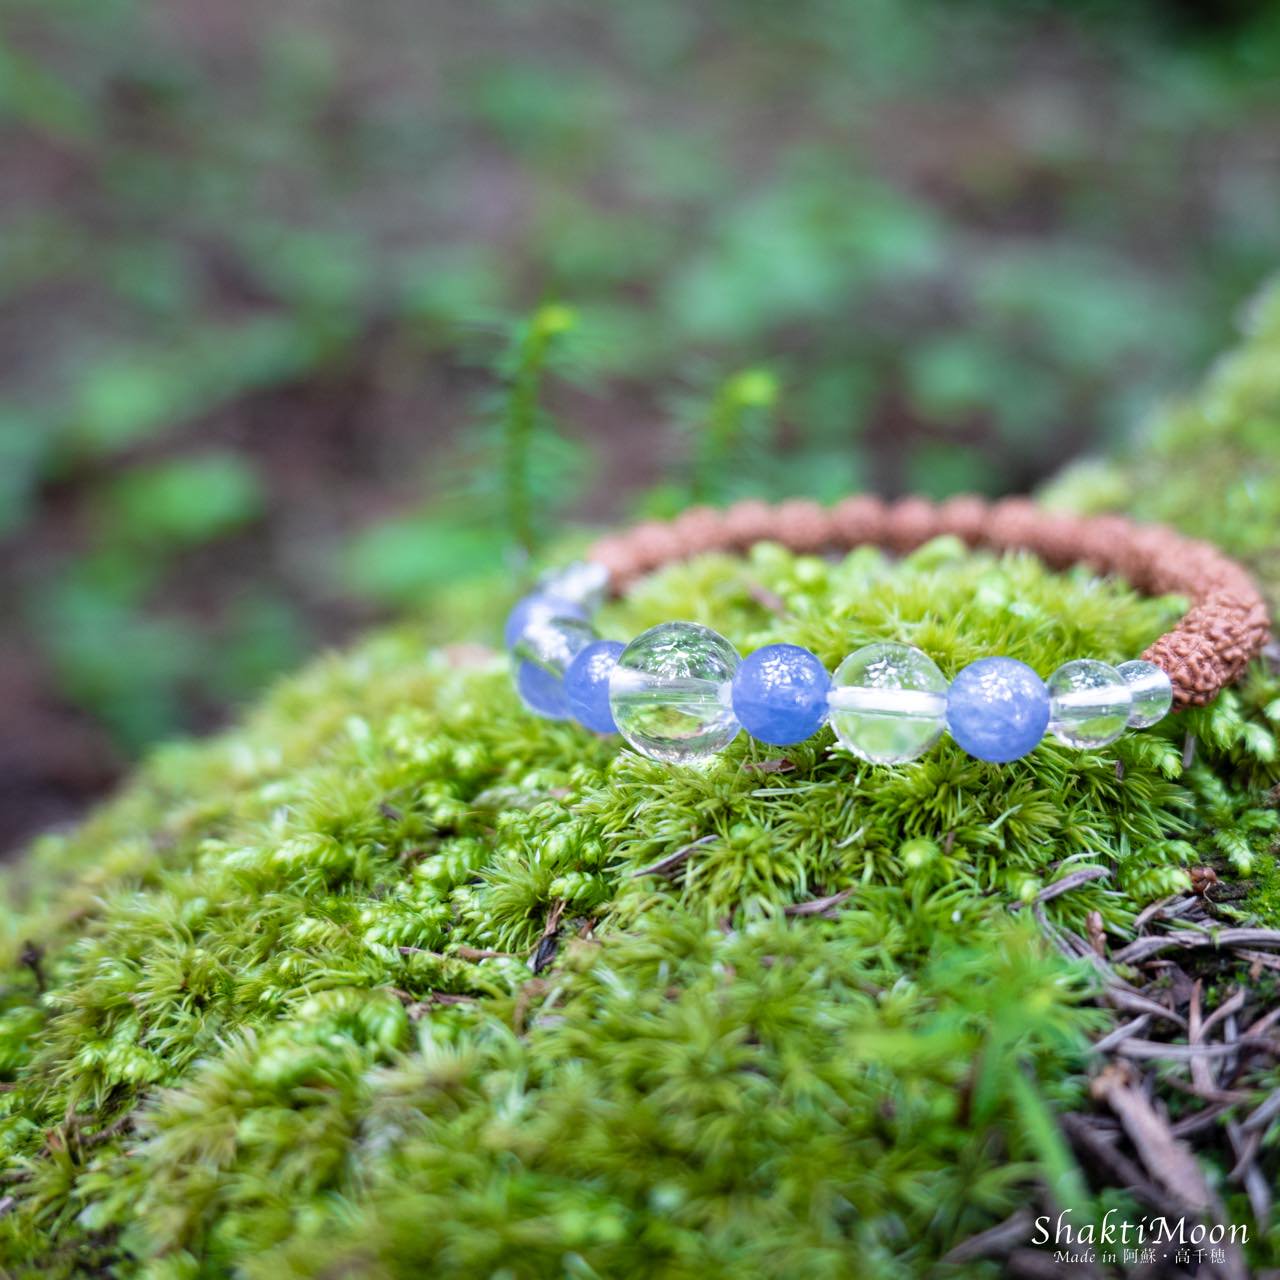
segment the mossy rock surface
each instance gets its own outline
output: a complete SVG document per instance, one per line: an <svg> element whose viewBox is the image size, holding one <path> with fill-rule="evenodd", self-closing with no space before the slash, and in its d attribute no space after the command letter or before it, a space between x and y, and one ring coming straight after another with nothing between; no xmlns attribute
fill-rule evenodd
<svg viewBox="0 0 1280 1280"><path fill-rule="evenodd" d="M1244 922L1280 924L1276 797L1280 680L1264 661L1215 704L1091 754L1046 744L1010 767L982 765L945 741L917 764L877 770L836 751L829 733L782 752L740 740L706 771L668 770L572 727L536 721L517 706L502 658L477 645L427 647L422 626L404 626L321 662L279 687L237 731L158 753L123 794L72 834L44 839L10 875L0 1026L0 1261L5 1275L288 1276L897 1276L933 1274L946 1251L1041 1194L1062 1204L1085 1194L1052 1116L1085 1104L1092 1038L1115 1018L1095 1003L1096 971L1051 949L1027 905L1044 886L1086 865L1108 873L1043 904L1044 921L1123 943L1144 906L1190 885L1189 868L1211 863L1236 895L1225 911ZM991 558L940 539L898 563L864 548L835 565L762 545L745 562L711 557L664 572L600 620L619 637L676 616L714 625L745 651L780 638L811 646L829 665L873 638L900 638L929 650L948 675L978 655L1008 653L1047 673L1069 657L1133 657L1179 613L1179 600L1148 600L1082 572L1052 575L1030 557ZM1249 1209L1208 1155L1209 1175L1238 1219ZM1001 1265L970 1260L949 1273L998 1276ZM1278 1238L1254 1236L1253 1257L1275 1261ZM1280 387L1280 341L1268 365Z"/></svg>

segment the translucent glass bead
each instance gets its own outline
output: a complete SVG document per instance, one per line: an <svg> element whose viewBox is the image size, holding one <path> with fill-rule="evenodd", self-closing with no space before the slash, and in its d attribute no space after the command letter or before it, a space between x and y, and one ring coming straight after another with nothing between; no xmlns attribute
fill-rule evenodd
<svg viewBox="0 0 1280 1280"><path fill-rule="evenodd" d="M586 621L586 614L582 606L573 600L546 593L535 593L521 599L509 613L504 626L504 645L509 650L513 650L526 628L538 622L545 622L553 618L566 617Z"/></svg>
<svg viewBox="0 0 1280 1280"><path fill-rule="evenodd" d="M1172 684L1167 673L1158 665L1139 659L1120 664L1116 669L1118 673L1128 686L1131 694L1131 705L1128 722L1129 727L1139 729L1150 727L1163 718L1170 710L1173 700Z"/></svg>
<svg viewBox="0 0 1280 1280"><path fill-rule="evenodd" d="M936 664L920 649L893 641L869 644L846 657L834 674L829 700L831 724L840 742L859 758L878 764L901 764L920 756L938 740L946 724L947 682Z"/></svg>
<svg viewBox="0 0 1280 1280"><path fill-rule="evenodd" d="M620 655L610 677L610 706L619 732L635 750L652 758L679 764L706 763L733 740L740 728L731 706L731 681L741 659L726 638L704 626L686 622L669 622L654 627L634 639Z"/></svg>
<svg viewBox="0 0 1280 1280"><path fill-rule="evenodd" d="M742 726L752 737L769 744L786 745L802 741L816 733L826 718L830 676L819 659L806 648L790 644L773 644L755 651L742 662L733 678L732 693L733 710Z"/></svg>
<svg viewBox="0 0 1280 1280"><path fill-rule="evenodd" d="M570 719L572 715L565 697L562 679L528 661L516 665L515 683L517 692L526 708L547 719L558 720Z"/></svg>
<svg viewBox="0 0 1280 1280"><path fill-rule="evenodd" d="M554 616L533 620L525 626L513 649L517 690L528 708L547 719L569 719L571 715L563 680L564 674L578 652L597 638L589 624L576 617Z"/></svg>
<svg viewBox="0 0 1280 1280"><path fill-rule="evenodd" d="M979 659L966 667L953 680L947 697L947 725L958 744L973 757L1001 764L1029 753L1042 739L1050 718L1050 700L1045 684L1029 665L1003 656Z"/></svg>
<svg viewBox="0 0 1280 1280"><path fill-rule="evenodd" d="M1069 747L1092 749L1107 745L1121 736L1128 724L1132 700L1129 687L1115 668L1099 660L1081 659L1068 662L1053 673L1047 684L1050 700L1050 733Z"/></svg>
<svg viewBox="0 0 1280 1280"><path fill-rule="evenodd" d="M609 703L609 680L618 658L625 648L621 642L610 640L596 640L581 649L570 664L564 675L564 685L570 712L584 726L598 733L616 733L617 729Z"/></svg>
<svg viewBox="0 0 1280 1280"><path fill-rule="evenodd" d="M1115 741L1129 726L1129 711L1133 703L1128 686L1111 664L1092 658L1079 658L1072 662L1066 662L1048 677L1048 729L1057 740L1081 750L1091 750Z"/></svg>

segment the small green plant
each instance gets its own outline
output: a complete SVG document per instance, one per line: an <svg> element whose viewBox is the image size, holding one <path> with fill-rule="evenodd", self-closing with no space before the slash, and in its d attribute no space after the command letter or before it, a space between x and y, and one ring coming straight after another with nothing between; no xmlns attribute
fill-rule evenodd
<svg viewBox="0 0 1280 1280"><path fill-rule="evenodd" d="M527 556L534 554L540 540L539 520L535 505L535 449L551 435L550 422L540 405L539 393L553 344L574 327L577 318L567 306L548 304L538 309L516 332L510 351L500 367L507 383L502 415L502 468L505 502L511 540Z"/></svg>
<svg viewBox="0 0 1280 1280"><path fill-rule="evenodd" d="M767 443L765 438L779 394L777 379L767 369L750 368L730 376L717 390L693 442L688 499L693 504L722 499L731 491L734 474L754 462L759 470L759 454Z"/></svg>
<svg viewBox="0 0 1280 1280"><path fill-rule="evenodd" d="M422 603L425 593L435 587L483 577L505 564L525 567L544 542L552 513L582 487L584 452L558 431L556 422L543 403L548 376L570 381L580 375L572 342L578 316L561 304L546 304L510 327L502 350L488 361L494 378L479 399L475 412L478 423L468 431L468 443L426 481L427 497L418 511L373 522L349 540L342 558L343 586L357 596L402 606Z"/></svg>

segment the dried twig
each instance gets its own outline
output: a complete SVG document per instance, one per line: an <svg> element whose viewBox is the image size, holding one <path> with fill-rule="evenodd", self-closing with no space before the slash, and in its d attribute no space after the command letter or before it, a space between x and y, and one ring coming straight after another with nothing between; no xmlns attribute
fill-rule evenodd
<svg viewBox="0 0 1280 1280"><path fill-rule="evenodd" d="M92 1133L78 1135L79 1143L82 1150L89 1150L132 1128L137 1113L135 1109L126 1112L108 1125Z"/></svg>
<svg viewBox="0 0 1280 1280"><path fill-rule="evenodd" d="M1154 1059L1163 1058L1188 1061L1193 1063L1198 1059L1219 1059L1232 1057L1240 1046L1263 1048L1275 1055L1280 1054L1280 1042L1263 1039L1242 1037L1236 1044L1218 1043L1198 1043L1182 1044L1131 1038L1122 1041L1115 1046L1116 1054L1135 1059ZM1210 1080L1203 1086L1208 1090L1216 1087Z"/></svg>
<svg viewBox="0 0 1280 1280"><path fill-rule="evenodd" d="M1139 913L1134 922L1134 930L1139 932L1148 921L1161 913L1166 904L1171 901L1172 897L1165 897L1151 903Z"/></svg>
<svg viewBox="0 0 1280 1280"><path fill-rule="evenodd" d="M1216 1102L1170 1125L1171 1132L1177 1137L1182 1138L1205 1128L1212 1127L1229 1108L1230 1103Z"/></svg>
<svg viewBox="0 0 1280 1280"><path fill-rule="evenodd" d="M847 900L855 891L852 886L831 895L787 906L783 909L785 916L802 917L831 914L833 908Z"/></svg>
<svg viewBox="0 0 1280 1280"><path fill-rule="evenodd" d="M742 766L745 771L750 772L768 774L782 774L794 772L797 767L794 761L784 758L771 758L758 761L745 761Z"/></svg>
<svg viewBox="0 0 1280 1280"><path fill-rule="evenodd" d="M1140 1031L1145 1030L1150 1021L1150 1014L1142 1013L1130 1021L1116 1028L1092 1045L1093 1052L1104 1053L1112 1051L1130 1036Z"/></svg>
<svg viewBox="0 0 1280 1280"><path fill-rule="evenodd" d="M1015 1247L1025 1244L1031 1234L1034 1222L1031 1210L1023 1209L1017 1211L1002 1222L967 1239L948 1252L942 1261L952 1264L958 1264L984 1258L1007 1256Z"/></svg>
<svg viewBox="0 0 1280 1280"><path fill-rule="evenodd" d="M1255 1020L1246 1030L1246 1035L1255 1036L1261 1036L1280 1020L1280 1005L1277 1005L1264 1015Z"/></svg>
<svg viewBox="0 0 1280 1280"><path fill-rule="evenodd" d="M1133 1085L1129 1071L1118 1064L1104 1069L1092 1082L1093 1097L1106 1103L1118 1117L1150 1176L1189 1210L1204 1214L1214 1208L1214 1198L1194 1158L1186 1146L1173 1136L1165 1119L1159 1115L1142 1091Z"/></svg>
<svg viewBox="0 0 1280 1280"><path fill-rule="evenodd" d="M1068 1113L1060 1118L1061 1127L1077 1153L1088 1158L1111 1178L1115 1184L1130 1190L1139 1201L1150 1208L1161 1209L1167 1204L1167 1197L1143 1172L1141 1168L1118 1148L1114 1140L1101 1131L1096 1117L1087 1117L1078 1113Z"/></svg>
<svg viewBox="0 0 1280 1280"><path fill-rule="evenodd" d="M1032 901L1037 904L1041 904L1092 881L1110 877L1111 873L1107 868L1099 866L1087 866L1078 869L1059 880L1055 881L1041 889ZM1024 904L1018 900L1010 904L1010 910L1019 910Z"/></svg>
<svg viewBox="0 0 1280 1280"><path fill-rule="evenodd" d="M1210 1090L1201 1090L1188 1080L1184 1080L1175 1074L1169 1074L1163 1078L1163 1084L1180 1092L1210 1103L1239 1104L1253 1102L1254 1094L1244 1090L1216 1087Z"/></svg>
<svg viewBox="0 0 1280 1280"><path fill-rule="evenodd" d="M1188 1014L1188 1047L1195 1048L1208 1047L1203 1044L1205 1032L1201 1011L1202 982L1198 979L1193 985ZM1197 1053L1191 1060L1190 1068L1193 1084L1202 1091L1211 1091L1217 1088L1217 1082L1210 1069L1208 1059L1209 1055L1205 1053Z"/></svg>
<svg viewBox="0 0 1280 1280"><path fill-rule="evenodd" d="M1237 953L1241 959L1248 960L1259 969L1264 968L1280 971L1280 956L1268 953L1239 948Z"/></svg>
<svg viewBox="0 0 1280 1280"><path fill-rule="evenodd" d="M693 841L645 867L631 873L632 878L639 878L650 875L668 876L683 864L695 849L720 838L715 832Z"/></svg>
<svg viewBox="0 0 1280 1280"><path fill-rule="evenodd" d="M414 1021L418 1021L432 1009L438 1006L457 1006L475 1003L479 998L472 995L439 991L428 992L422 998L418 999L398 989L392 988L393 993L399 998L404 1005L406 1014Z"/></svg>
<svg viewBox="0 0 1280 1280"><path fill-rule="evenodd" d="M1280 1116L1280 1088L1277 1088L1245 1118L1241 1125L1242 1129L1247 1132L1260 1131L1269 1125L1271 1121Z"/></svg>
<svg viewBox="0 0 1280 1280"><path fill-rule="evenodd" d="M1242 1008L1246 999L1246 992L1243 987L1238 989L1225 1001L1209 1014L1205 1021L1202 1029L1205 1036L1220 1021L1227 1019Z"/></svg>
<svg viewBox="0 0 1280 1280"><path fill-rule="evenodd" d="M557 953L560 922L566 906L565 899L557 899L551 907L541 936L529 960L529 966L536 975L549 966Z"/></svg>
<svg viewBox="0 0 1280 1280"><path fill-rule="evenodd" d="M1229 948L1239 946L1280 948L1280 930L1256 928L1225 928L1213 932L1193 927L1166 934L1147 936L1135 940L1113 956L1114 962L1132 964L1167 951L1209 946L1220 948Z"/></svg>
<svg viewBox="0 0 1280 1280"><path fill-rule="evenodd" d="M1186 1018L1175 1010L1168 1009L1158 1002L1135 991L1126 985L1109 985L1104 994L1108 1002L1127 1012L1145 1012L1184 1028L1188 1025Z"/></svg>
<svg viewBox="0 0 1280 1280"><path fill-rule="evenodd" d="M1261 1232L1265 1232L1269 1229L1272 1204L1272 1194L1267 1178L1258 1166L1256 1159L1261 1144L1262 1136L1260 1132L1245 1133L1241 1125L1229 1120L1226 1124L1227 1133L1238 1162L1228 1176L1243 1185L1256 1221Z"/></svg>
<svg viewBox="0 0 1280 1280"><path fill-rule="evenodd" d="M1086 930L1090 944L1096 955L1101 958L1105 958L1107 954L1106 932L1103 917L1100 911L1093 909L1088 912L1086 918Z"/></svg>

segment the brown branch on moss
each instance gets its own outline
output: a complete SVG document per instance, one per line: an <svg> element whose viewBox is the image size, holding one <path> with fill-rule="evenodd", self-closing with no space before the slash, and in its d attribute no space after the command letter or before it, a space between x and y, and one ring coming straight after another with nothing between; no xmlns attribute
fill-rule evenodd
<svg viewBox="0 0 1280 1280"><path fill-rule="evenodd" d="M631 878L640 878L651 875L669 876L687 860L694 850L720 838L716 833L711 833L683 846L653 863L631 873Z"/></svg>
<svg viewBox="0 0 1280 1280"><path fill-rule="evenodd" d="M1107 1105L1116 1114L1150 1176L1190 1212L1203 1213L1213 1209L1215 1200L1190 1150L1170 1132L1167 1120L1160 1116L1140 1088L1135 1085L1132 1072L1119 1064L1111 1064L1101 1071L1091 1084L1091 1096Z"/></svg>
<svg viewBox="0 0 1280 1280"><path fill-rule="evenodd" d="M529 967L537 975L551 964L557 953L560 922L566 906L566 900L558 899L553 903L541 936L529 961Z"/></svg>
<svg viewBox="0 0 1280 1280"><path fill-rule="evenodd" d="M1055 881L1041 889L1032 900L1036 905L1044 903L1093 881L1110 877L1111 873L1107 868L1099 866L1086 866L1078 869L1059 880ZM1010 909L1016 911L1022 908L1025 904L1019 900L1010 904Z"/></svg>
<svg viewBox="0 0 1280 1280"><path fill-rule="evenodd" d="M795 917L803 917L821 915L835 918L833 909L851 897L855 891L854 887L849 887L836 893L816 899L788 905L783 908L784 915Z"/></svg>
<svg viewBox="0 0 1280 1280"><path fill-rule="evenodd" d="M1114 962L1121 964L1135 964L1166 951L1202 947L1229 948L1239 946L1280 948L1280 930L1257 928L1229 928L1213 931L1192 928L1176 932L1139 938L1114 955Z"/></svg>
<svg viewBox="0 0 1280 1280"><path fill-rule="evenodd" d="M1023 1244L1031 1236L1034 1224L1033 1213L1028 1209L1020 1209L998 1224L969 1238L949 1251L943 1258L944 1263L956 1265L986 1258L1006 1258L1016 1247Z"/></svg>

